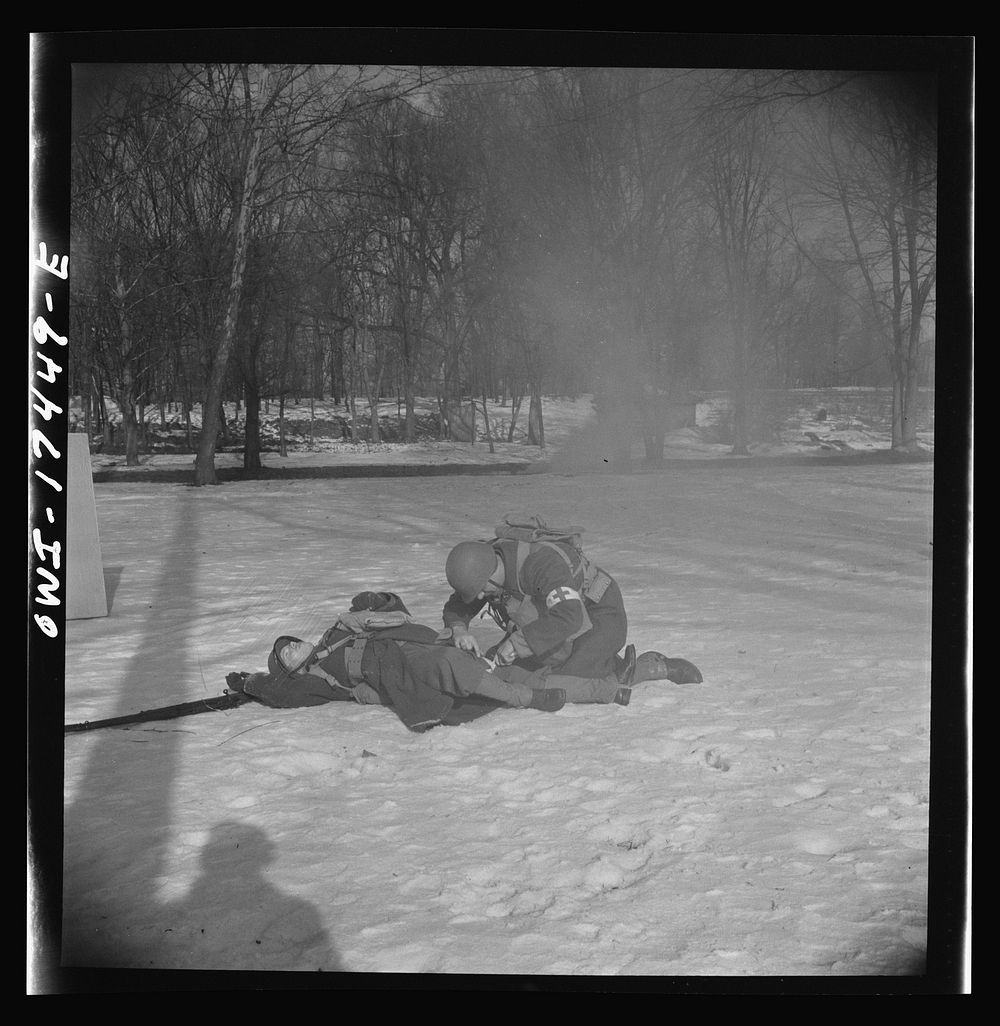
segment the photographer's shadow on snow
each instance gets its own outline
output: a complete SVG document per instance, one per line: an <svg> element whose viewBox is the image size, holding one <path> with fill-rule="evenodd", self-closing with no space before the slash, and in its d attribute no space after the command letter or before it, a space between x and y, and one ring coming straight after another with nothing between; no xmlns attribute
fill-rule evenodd
<svg viewBox="0 0 1000 1026"><path fill-rule="evenodd" d="M277 853L276 845L260 827L237 821L224 821L213 828L200 854L200 874L184 899L164 906L160 917L178 956L177 960L194 969L326 971L344 970L315 906L280 891L268 878Z"/></svg>

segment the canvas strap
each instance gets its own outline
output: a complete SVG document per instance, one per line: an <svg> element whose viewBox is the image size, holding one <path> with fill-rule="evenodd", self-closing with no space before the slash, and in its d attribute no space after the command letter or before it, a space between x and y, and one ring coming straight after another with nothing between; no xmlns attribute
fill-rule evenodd
<svg viewBox="0 0 1000 1026"><path fill-rule="evenodd" d="M530 554L532 545L544 545L556 551L564 560L573 575L582 572L582 583L581 592L585 598L595 603L599 602L606 592L612 581L610 575L589 561L584 554L580 553L580 561L576 566L563 546L553 542L541 541L532 543L519 541L517 545L515 573L515 586L519 592L523 592L520 582L520 573L524 563Z"/></svg>
<svg viewBox="0 0 1000 1026"><path fill-rule="evenodd" d="M345 654L345 665L347 674L353 686L364 682L364 677L362 671L362 658L369 639L365 637L356 637L351 639Z"/></svg>
<svg viewBox="0 0 1000 1026"><path fill-rule="evenodd" d="M341 639L334 644L326 647L318 647L302 669L306 671L341 648L345 648L344 657L345 667L349 680L349 684L342 683L324 673L325 677L335 682L338 686L351 690L357 685L364 682L361 666L363 653L368 640L368 636L356 635L350 635Z"/></svg>

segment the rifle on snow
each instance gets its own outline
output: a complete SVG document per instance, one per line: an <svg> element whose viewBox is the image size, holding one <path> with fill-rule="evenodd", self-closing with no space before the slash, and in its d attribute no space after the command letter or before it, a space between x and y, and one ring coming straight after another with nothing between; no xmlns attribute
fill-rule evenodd
<svg viewBox="0 0 1000 1026"><path fill-rule="evenodd" d="M136 723L157 721L183 717L200 713L228 710L254 700L253 697L242 692L234 691L218 696L135 713L128 715L100 720L65 725L64 733L82 732L107 727L121 726Z"/></svg>

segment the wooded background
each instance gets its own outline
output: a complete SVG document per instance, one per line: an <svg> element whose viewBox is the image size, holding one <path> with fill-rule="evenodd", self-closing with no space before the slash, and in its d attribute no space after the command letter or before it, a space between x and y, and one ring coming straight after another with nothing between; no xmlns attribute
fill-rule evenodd
<svg viewBox="0 0 1000 1026"><path fill-rule="evenodd" d="M702 389L730 392L734 452L746 452L760 419L751 408L769 389L878 385L892 391L892 447L915 447L918 386L933 386L937 225L937 85L932 74L581 68L403 68L302 65L126 64L74 72L75 117L72 180L72 300L69 386L99 424L105 396L121 410L128 461L136 462L144 407L166 402L204 408L194 482L212 484L222 402L240 400L246 411L245 467L258 468L261 397L322 396L371 408L381 396L400 396L404 441L414 432L416 397L436 397L446 432L449 409L490 396L527 402L536 436L543 434L542 395L591 392L612 422L617 410L637 411L647 460L661 459L668 405Z"/></svg>

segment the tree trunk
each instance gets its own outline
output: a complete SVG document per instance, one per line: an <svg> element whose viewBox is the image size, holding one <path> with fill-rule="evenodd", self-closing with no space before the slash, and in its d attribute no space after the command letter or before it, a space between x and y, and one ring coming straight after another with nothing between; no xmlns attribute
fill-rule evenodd
<svg viewBox="0 0 1000 1026"><path fill-rule="evenodd" d="M414 442L416 433L415 414L415 399L412 381L408 372L404 381L404 405L405 409L404 438L406 442Z"/></svg>
<svg viewBox="0 0 1000 1026"><path fill-rule="evenodd" d="M345 328L335 328L331 340L330 377L331 396L334 404L339 405L342 399L346 407L346 399L348 391L348 380L347 365L349 360L346 341L347 333Z"/></svg>
<svg viewBox="0 0 1000 1026"><path fill-rule="evenodd" d="M126 466L138 466L138 435L135 414L135 377L133 373L132 354L133 345L131 323L127 303L127 292L120 266L120 259L115 257L115 272L114 305L117 311L121 345L124 356L121 372L120 384L117 390L117 400L123 429L125 433Z"/></svg>
<svg viewBox="0 0 1000 1026"><path fill-rule="evenodd" d="M378 366L374 381L369 375L366 368L362 368L362 379L369 405L370 413L370 419L369 442L375 444L381 443L381 435L379 417L379 400L383 371L383 366Z"/></svg>
<svg viewBox="0 0 1000 1026"><path fill-rule="evenodd" d="M127 367L123 372L123 382L115 397L119 412L121 430L124 436L124 445L126 460L126 466L139 466L139 434L135 403L131 395L131 380Z"/></svg>
<svg viewBox="0 0 1000 1026"><path fill-rule="evenodd" d="M311 398L323 400L323 369L325 358L325 348L322 341L318 323L314 317L313 322L313 332L314 336L312 348L313 362L310 384Z"/></svg>
<svg viewBox="0 0 1000 1026"><path fill-rule="evenodd" d="M903 420L902 440L904 447L912 451L918 447L917 430L920 413L919 404L919 366L917 360L913 359L908 364L905 388L906 396L906 402Z"/></svg>
<svg viewBox="0 0 1000 1026"><path fill-rule="evenodd" d="M103 431L104 423L106 419L106 409L103 398L102 389L102 385L92 375L90 390L90 400L92 411L92 418L95 422L92 427L96 431Z"/></svg>
<svg viewBox="0 0 1000 1026"><path fill-rule="evenodd" d="M510 424L508 429L507 438L508 443L513 443L516 423L519 414L522 401L522 396L512 396L511 407L511 417Z"/></svg>
<svg viewBox="0 0 1000 1026"><path fill-rule="evenodd" d="M487 396L485 391L482 398L484 425L485 432L491 454L495 453L495 449L488 415L487 400Z"/></svg>
<svg viewBox="0 0 1000 1026"><path fill-rule="evenodd" d="M145 449L147 445L145 406L144 402L141 398L137 401L136 414L137 444L141 449Z"/></svg>
<svg viewBox="0 0 1000 1026"><path fill-rule="evenodd" d="M731 395L732 407L733 447L731 452L735 455L750 455L749 444L749 414L746 345L745 330L740 323L734 326L734 360L733 387Z"/></svg>
<svg viewBox="0 0 1000 1026"><path fill-rule="evenodd" d="M113 426L108 412L107 403L103 391L103 384L99 390L99 396L101 415L103 439L103 445L106 450L111 448L113 444Z"/></svg>
<svg viewBox="0 0 1000 1026"><path fill-rule="evenodd" d="M918 393L918 375L916 366L908 366L894 373L892 388L892 418L891 449L901 451L915 451L917 447Z"/></svg>
<svg viewBox="0 0 1000 1026"><path fill-rule="evenodd" d="M377 392L373 395L369 390L368 398L370 417L369 442L374 444L381 443L381 436Z"/></svg>
<svg viewBox="0 0 1000 1026"><path fill-rule="evenodd" d="M545 448L544 423L541 397L533 386L532 388L529 408L528 423L528 444L538 446L543 449Z"/></svg>
<svg viewBox="0 0 1000 1026"><path fill-rule="evenodd" d="M255 384L244 382L245 428L244 456L243 465L245 470L253 472L258 471L262 468L261 455L260 426L260 396L259 391Z"/></svg>
<svg viewBox="0 0 1000 1026"><path fill-rule="evenodd" d="M919 336L922 305L916 301L911 304L910 323L906 331L900 326L895 333L895 358L890 361L893 381L893 405L891 447L895 450L914 451L918 448L917 435L920 341Z"/></svg>
<svg viewBox="0 0 1000 1026"><path fill-rule="evenodd" d="M122 424L125 435L126 466L139 466L139 447L140 433L134 409L130 407L127 411L122 410Z"/></svg>
<svg viewBox="0 0 1000 1026"><path fill-rule="evenodd" d="M655 388L651 394L642 396L641 403L641 416L644 453L644 462L650 465L657 466L662 465L665 436L665 427L664 422L666 413L663 398Z"/></svg>

